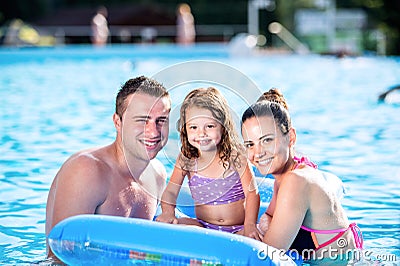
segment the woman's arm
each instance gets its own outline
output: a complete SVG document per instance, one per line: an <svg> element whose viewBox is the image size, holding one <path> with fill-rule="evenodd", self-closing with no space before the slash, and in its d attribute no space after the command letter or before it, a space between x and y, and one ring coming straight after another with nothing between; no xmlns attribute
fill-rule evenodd
<svg viewBox="0 0 400 266"><path fill-rule="evenodd" d="M258 214L260 206L260 198L257 185L255 178L250 169L249 163L245 160L246 164L244 166L244 170L241 176L241 180L246 199L245 204L245 212L244 231L244 235L258 240L261 240L260 234L257 229L256 224L257 224Z"/></svg>
<svg viewBox="0 0 400 266"><path fill-rule="evenodd" d="M267 230L263 238L263 242L277 248L287 250L293 242L304 220L306 214L309 208L309 197L308 184L303 177L300 176L293 173L288 173L282 181L276 196L276 204L274 212Z"/></svg>

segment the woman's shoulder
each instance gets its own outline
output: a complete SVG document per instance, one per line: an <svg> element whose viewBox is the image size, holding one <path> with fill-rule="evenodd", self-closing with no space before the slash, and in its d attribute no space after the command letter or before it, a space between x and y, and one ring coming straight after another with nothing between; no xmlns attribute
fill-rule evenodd
<svg viewBox="0 0 400 266"><path fill-rule="evenodd" d="M282 181L280 185L280 189L284 188L292 193L298 193L302 195L307 195L312 198L314 197L321 199L328 195L334 195L339 196L338 190L340 189L338 185L333 185L332 183L328 182L324 175L324 172L320 171L320 170L308 167L303 168L294 170L287 173L285 177Z"/></svg>
<svg viewBox="0 0 400 266"><path fill-rule="evenodd" d="M303 168L299 169L296 169L285 173L279 185L280 189L285 188L289 190L299 191L301 192L302 191L307 192L314 182L314 175L316 175L315 169L308 169Z"/></svg>

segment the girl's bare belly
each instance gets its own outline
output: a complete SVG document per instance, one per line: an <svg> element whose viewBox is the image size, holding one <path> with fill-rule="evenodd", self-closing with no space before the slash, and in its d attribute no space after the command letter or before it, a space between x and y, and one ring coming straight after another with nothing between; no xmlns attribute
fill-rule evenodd
<svg viewBox="0 0 400 266"><path fill-rule="evenodd" d="M217 205L200 205L195 208L197 218L210 223L220 225L240 225L244 224L245 213L244 204L244 200L240 200L235 202L227 204Z"/></svg>

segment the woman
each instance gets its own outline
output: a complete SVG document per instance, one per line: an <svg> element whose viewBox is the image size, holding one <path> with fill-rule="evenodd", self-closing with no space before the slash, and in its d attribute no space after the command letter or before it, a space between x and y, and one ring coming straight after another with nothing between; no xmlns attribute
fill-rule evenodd
<svg viewBox="0 0 400 266"><path fill-rule="evenodd" d="M324 265L330 257L336 265L339 259L345 263L354 258L352 252L362 248L362 238L360 230L355 223L349 223L346 215L335 192L324 177L322 172L316 169L316 165L304 158L295 157L293 148L296 141L296 132L292 126L289 114L286 108L279 104L279 100L275 101L269 99L260 101L247 108L242 117L242 133L249 159L263 175L271 174L275 177L274 188L274 193L270 204L266 212L260 219L260 230L263 235L263 242L280 249L287 250L296 250L306 259L317 262L324 258Z"/></svg>

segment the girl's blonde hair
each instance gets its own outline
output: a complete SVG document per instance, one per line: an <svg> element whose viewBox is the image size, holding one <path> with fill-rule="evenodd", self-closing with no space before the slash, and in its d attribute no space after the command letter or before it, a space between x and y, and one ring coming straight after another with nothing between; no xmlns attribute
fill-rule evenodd
<svg viewBox="0 0 400 266"><path fill-rule="evenodd" d="M190 144L188 140L187 130L185 125L187 121L186 112L188 108L195 107L209 110L212 114L213 118L217 120L221 124L222 128L221 140L217 145L219 157L225 169L228 169L231 165L232 162L235 168L240 168L241 164L240 160L240 156L244 154L243 146L241 145L227 101L220 92L220 91L212 87L207 88L201 88L195 89L188 94L185 98L180 109L180 118L177 123L178 130L180 134L182 159L184 165L182 167L188 171L193 163L192 159L198 158L200 154L198 149Z"/></svg>

